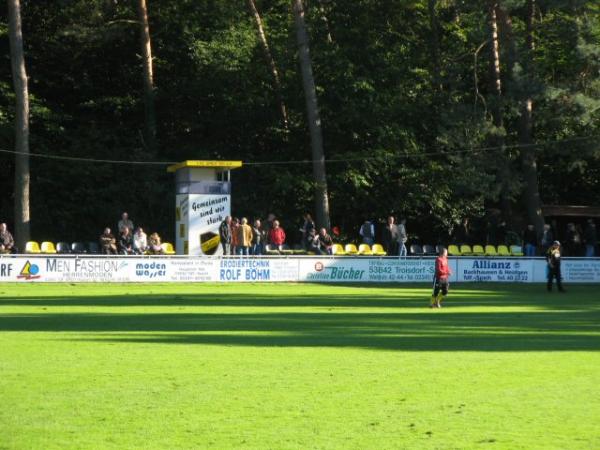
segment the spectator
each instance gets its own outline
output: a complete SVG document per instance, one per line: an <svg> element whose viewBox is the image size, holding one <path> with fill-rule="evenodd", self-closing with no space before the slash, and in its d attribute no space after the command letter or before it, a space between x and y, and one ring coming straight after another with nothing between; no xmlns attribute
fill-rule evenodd
<svg viewBox="0 0 600 450"><path fill-rule="evenodd" d="M305 249L307 249L308 238L310 231L315 231L315 224L310 214L306 212L303 216L304 222L302 228L299 230L302 234L302 242ZM312 233L313 238L316 233Z"/></svg>
<svg viewBox="0 0 600 450"><path fill-rule="evenodd" d="M267 220L265 226L266 239L265 243L268 244L272 243L269 240L270 230L273 229L273 224L276 219L276 217L273 213L269 213L267 217Z"/></svg>
<svg viewBox="0 0 600 450"><path fill-rule="evenodd" d="M132 221L130 220L127 212L123 212L121 218L118 223L118 231L120 234L123 233L123 228L128 228L130 232L130 234L132 234L134 229L134 225Z"/></svg>
<svg viewBox="0 0 600 450"><path fill-rule="evenodd" d="M471 244L471 229L470 224L468 218L464 218L462 222L456 231L455 236L455 240L457 244Z"/></svg>
<svg viewBox="0 0 600 450"><path fill-rule="evenodd" d="M545 256L552 245L554 241L554 237L551 228L552 227L548 224L544 224L543 229L542 236L540 241L542 249L542 254Z"/></svg>
<svg viewBox="0 0 600 450"><path fill-rule="evenodd" d="M361 226L359 230L359 234L362 238L362 242L370 246L374 244L375 236L375 229L373 223L366 219L365 222Z"/></svg>
<svg viewBox="0 0 600 450"><path fill-rule="evenodd" d="M237 254L238 240L238 235L239 219L234 217L231 222L231 252L232 256Z"/></svg>
<svg viewBox="0 0 600 450"><path fill-rule="evenodd" d="M117 254L117 249L116 240L114 236L111 232L110 228L106 227L104 230L103 235L102 233L99 238L100 254Z"/></svg>
<svg viewBox="0 0 600 450"><path fill-rule="evenodd" d="M386 252L390 256L398 256L398 247L399 233L398 226L394 222L394 217L388 216L387 223L383 230L382 237L382 243Z"/></svg>
<svg viewBox="0 0 600 450"><path fill-rule="evenodd" d="M407 240L406 219L402 218L398 226L398 235L399 257L407 257L407 249L406 244Z"/></svg>
<svg viewBox="0 0 600 450"><path fill-rule="evenodd" d="M280 225L278 220L273 220L273 228L269 232L268 239L271 245L280 251L283 250L283 245L285 244L286 236L284 229Z"/></svg>
<svg viewBox="0 0 600 450"><path fill-rule="evenodd" d="M240 255L248 255L250 247L252 243L253 235L252 227L249 226L247 218L243 217L240 224L237 229L238 238L237 241L237 253Z"/></svg>
<svg viewBox="0 0 600 450"><path fill-rule="evenodd" d="M316 232L314 228L309 231L305 238L304 246L307 251L319 255L326 253L321 250L320 245L319 236Z"/></svg>
<svg viewBox="0 0 600 450"><path fill-rule="evenodd" d="M566 238L565 247L565 252L566 256L580 256L581 240L581 236L574 223L569 223L567 226Z"/></svg>
<svg viewBox="0 0 600 450"><path fill-rule="evenodd" d="M595 251L597 243L597 235L596 226L593 219L589 219L585 230L584 237L586 251L585 256L588 257L595 257Z"/></svg>
<svg viewBox="0 0 600 450"><path fill-rule="evenodd" d="M264 243L266 239L266 234L262 227L260 220L256 219L252 228L253 235L252 242L251 254L256 255L262 255L263 251Z"/></svg>
<svg viewBox="0 0 600 450"><path fill-rule="evenodd" d="M231 248L232 238L231 227L232 219L230 216L226 216L224 221L220 224L219 229L220 242L223 250L223 255L231 255Z"/></svg>
<svg viewBox="0 0 600 450"><path fill-rule="evenodd" d="M499 224L496 230L496 237L497 245L506 245L507 243L507 230L506 221L502 220Z"/></svg>
<svg viewBox="0 0 600 450"><path fill-rule="evenodd" d="M528 223L527 227L523 233L523 245L525 256L532 257L536 257L537 243L537 234L534 225Z"/></svg>
<svg viewBox="0 0 600 450"><path fill-rule="evenodd" d="M149 237L148 242L148 253L157 255L160 254L164 254L164 251L162 247L161 239L157 232L153 232Z"/></svg>
<svg viewBox="0 0 600 450"><path fill-rule="evenodd" d="M0 254L14 253L16 250L14 244L14 239L11 233L8 231L6 223L0 223Z"/></svg>
<svg viewBox="0 0 600 450"><path fill-rule="evenodd" d="M135 232L133 238L133 249L136 254L141 254L145 253L148 247L147 236L141 227L138 227Z"/></svg>
<svg viewBox="0 0 600 450"><path fill-rule="evenodd" d="M327 232L326 228L321 228L318 235L319 243L319 247L322 252L330 255L332 254L333 240L331 236Z"/></svg>
<svg viewBox="0 0 600 450"><path fill-rule="evenodd" d="M118 246L119 253L125 255L130 255L134 253L133 246L133 240L132 235L128 227L124 227L122 232L119 237Z"/></svg>

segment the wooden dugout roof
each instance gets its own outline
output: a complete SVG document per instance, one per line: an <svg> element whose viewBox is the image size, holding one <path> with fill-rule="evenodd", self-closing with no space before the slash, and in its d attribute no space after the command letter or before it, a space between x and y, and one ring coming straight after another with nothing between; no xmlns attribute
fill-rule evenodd
<svg viewBox="0 0 600 450"><path fill-rule="evenodd" d="M242 167L242 161L233 161L211 160L188 160L167 167L167 172L171 173L181 169L188 168L210 168L218 170L231 170Z"/></svg>

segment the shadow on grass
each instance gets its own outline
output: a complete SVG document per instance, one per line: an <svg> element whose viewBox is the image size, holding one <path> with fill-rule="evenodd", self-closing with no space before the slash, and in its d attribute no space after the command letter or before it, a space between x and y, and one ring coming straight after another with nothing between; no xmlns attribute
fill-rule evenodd
<svg viewBox="0 0 600 450"><path fill-rule="evenodd" d="M7 314L0 317L0 331L91 333L93 336L77 336L77 339L133 343L281 347L356 347L389 350L420 351L558 351L567 350L600 351L600 309L595 297L574 295L542 297L544 307L539 307L540 299L521 294L512 298L490 291L469 295L458 292L454 299L448 301L449 308L432 311L425 308L426 298L414 298L399 291L399 295L373 299L367 291L358 295L290 296L285 298L244 294L200 294L105 296L78 297L73 299L50 297L0 300L0 305L46 306L51 310L43 313ZM170 307L169 312L151 310L102 313L88 312L53 312L50 308L67 306L114 307ZM217 308L214 312L203 309L216 307L256 307L258 311L225 313ZM501 311L495 306L516 306L531 307L515 311ZM275 307L307 307L306 311L278 311ZM360 308L386 308L378 313ZM189 312L179 312L188 305L195 308Z"/></svg>

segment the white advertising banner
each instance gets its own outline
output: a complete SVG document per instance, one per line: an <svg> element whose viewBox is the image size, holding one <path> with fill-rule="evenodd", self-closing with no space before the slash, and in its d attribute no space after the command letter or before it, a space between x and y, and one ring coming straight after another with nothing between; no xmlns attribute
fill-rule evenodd
<svg viewBox="0 0 600 450"><path fill-rule="evenodd" d="M0 256L0 282L240 282L287 282L372 283L432 283L434 274L434 258L396 258L342 257L338 258L324 257L259 258L245 257L102 257L82 256L73 257L20 255L16 256ZM472 282L542 283L546 281L546 264L543 259L513 258L453 258L448 261L452 272L451 281ZM600 283L600 259L562 259L562 273L565 283Z"/></svg>

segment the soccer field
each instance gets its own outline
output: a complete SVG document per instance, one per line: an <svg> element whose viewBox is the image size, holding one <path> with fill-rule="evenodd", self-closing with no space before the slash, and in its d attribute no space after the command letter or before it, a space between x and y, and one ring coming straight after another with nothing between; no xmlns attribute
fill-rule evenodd
<svg viewBox="0 0 600 450"><path fill-rule="evenodd" d="M443 310L428 310L429 286L344 286L297 284L100 285L0 284L0 449L136 448L369 449L471 448L544 449L600 448L600 297L596 286L568 286L568 294L546 294L542 285L454 285Z"/></svg>

